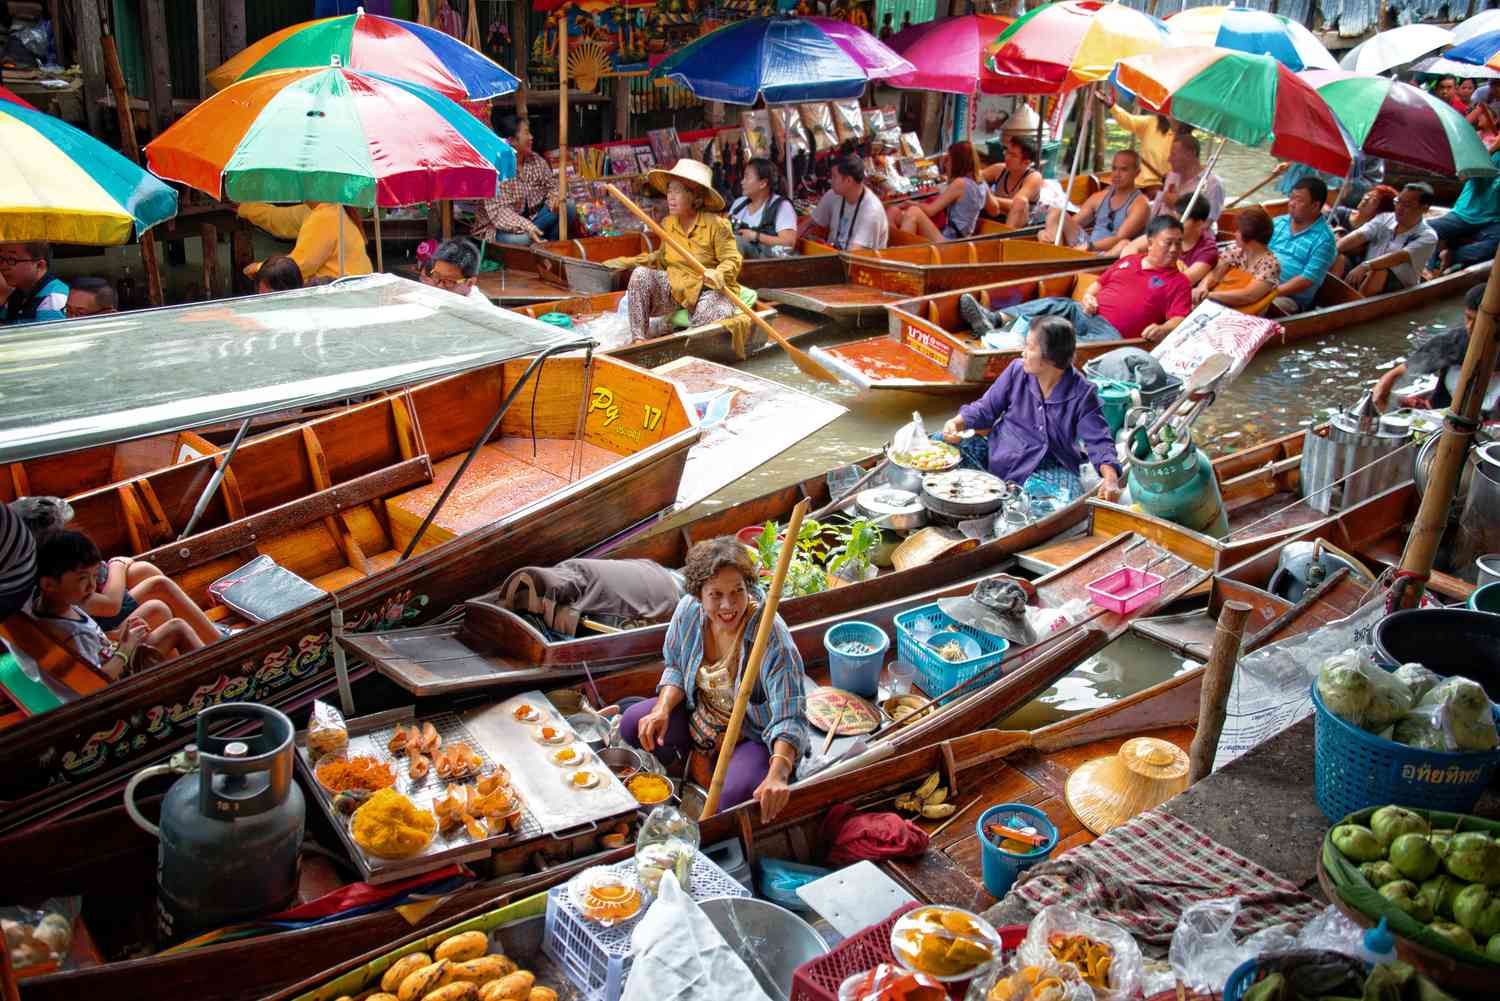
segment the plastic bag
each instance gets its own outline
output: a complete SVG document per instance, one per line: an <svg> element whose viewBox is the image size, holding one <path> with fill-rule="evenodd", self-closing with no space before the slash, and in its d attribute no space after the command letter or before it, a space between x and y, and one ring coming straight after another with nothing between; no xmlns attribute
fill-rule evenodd
<svg viewBox="0 0 1500 1001"><path fill-rule="evenodd" d="M1500 744L1500 734L1496 728L1491 704L1482 687L1470 679L1451 676L1432 688L1409 712L1396 722L1392 738L1398 742L1422 749L1449 752L1469 752L1493 750Z"/></svg>
<svg viewBox="0 0 1500 1001"><path fill-rule="evenodd" d="M1017 963L1022 966L1039 966L1057 961L1052 950L1052 936L1083 936L1109 948L1110 958L1105 985L1095 987L1093 994L1101 1001L1122 1001L1135 995L1141 983L1143 960L1139 947L1129 932L1117 925L1074 911L1064 905L1052 905L1045 908L1032 920L1026 936L1017 953Z"/></svg>
<svg viewBox="0 0 1500 1001"><path fill-rule="evenodd" d="M1411 692L1413 699L1420 701L1424 696L1442 681L1441 677L1420 663L1406 663L1396 669L1395 676L1403 682Z"/></svg>
<svg viewBox="0 0 1500 1001"><path fill-rule="evenodd" d="M922 416L919 412L913 411L912 420L898 429L892 438L892 454L911 454L925 449L930 441Z"/></svg>
<svg viewBox="0 0 1500 1001"><path fill-rule="evenodd" d="M866 136L866 123L857 99L851 98L843 100L830 102L829 106L839 142L858 142Z"/></svg>
<svg viewBox="0 0 1500 1001"><path fill-rule="evenodd" d="M1085 618L1088 613L1088 603L1082 599L1073 599L1060 606L1054 607L1044 607L1028 606L1025 611L1027 622L1039 638L1047 636Z"/></svg>
<svg viewBox="0 0 1500 1001"><path fill-rule="evenodd" d="M797 106L802 124L810 137L815 151L822 152L835 148L839 142L831 109L827 103L811 103Z"/></svg>
<svg viewBox="0 0 1500 1001"><path fill-rule="evenodd" d="M1378 732L1405 716L1414 703L1411 692L1399 677L1375 664L1367 651L1347 649L1324 660L1319 668L1316 684L1319 696L1329 710L1347 722L1371 732Z"/></svg>
<svg viewBox="0 0 1500 1001"><path fill-rule="evenodd" d="M964 1001L1094 1001L1098 995L1082 978L1077 968L1071 964L1061 964L1049 958L1034 964L1023 961L1018 955L1014 964L984 974L972 980Z"/></svg>
<svg viewBox="0 0 1500 1001"><path fill-rule="evenodd" d="M0 907L0 926L3 930L11 964L18 977L30 976L92 964L77 961L72 952L76 936L75 924L81 912L81 897L49 898L38 908L15 906Z"/></svg>
<svg viewBox="0 0 1500 1001"><path fill-rule="evenodd" d="M900 135L899 145L902 156L919 159L925 156L921 144L920 137L914 132L905 132Z"/></svg>
<svg viewBox="0 0 1500 1001"><path fill-rule="evenodd" d="M928 975L903 969L883 962L872 969L851 975L840 984L837 1001L944 1001L947 995L940 983Z"/></svg>
<svg viewBox="0 0 1500 1001"><path fill-rule="evenodd" d="M772 138L770 116L768 109L757 109L741 113L741 124L744 131L744 142L750 157L770 157L771 145Z"/></svg>
<svg viewBox="0 0 1500 1001"><path fill-rule="evenodd" d="M772 136L781 149L783 157L789 155L794 157L811 149L811 142L796 106L775 106L769 108Z"/></svg>
<svg viewBox="0 0 1500 1001"><path fill-rule="evenodd" d="M1278 925L1259 931L1240 942L1235 939L1233 928L1240 909L1240 899L1236 897L1204 901L1191 905L1183 911L1169 947L1168 960L1177 979L1194 990L1222 992L1228 977L1241 964L1262 954L1290 949L1295 943L1295 931L1290 925Z"/></svg>
<svg viewBox="0 0 1500 1001"><path fill-rule="evenodd" d="M575 333L593 338L601 348L608 349L620 347L631 343L633 339L627 314L616 311L603 314L595 318L576 325Z"/></svg>
<svg viewBox="0 0 1500 1001"><path fill-rule="evenodd" d="M635 860L642 887L652 894L656 893L663 876L667 871L675 874L682 889L691 890L688 884L693 858L701 842L700 830L695 822L671 805L662 805L652 810L637 835Z"/></svg>
<svg viewBox="0 0 1500 1001"><path fill-rule="evenodd" d="M832 873L832 869L771 858L756 860L757 883L762 896L774 903L794 911L811 912L810 908L796 892L799 888Z"/></svg>
<svg viewBox="0 0 1500 1001"><path fill-rule="evenodd" d="M342 753L347 749L349 736L346 721L338 708L320 700L315 701L307 728L307 747L314 761L325 755Z"/></svg>

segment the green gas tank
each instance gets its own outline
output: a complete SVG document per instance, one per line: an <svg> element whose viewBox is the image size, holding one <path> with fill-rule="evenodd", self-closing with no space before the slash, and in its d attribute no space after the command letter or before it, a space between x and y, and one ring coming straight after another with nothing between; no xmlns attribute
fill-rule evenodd
<svg viewBox="0 0 1500 1001"><path fill-rule="evenodd" d="M1174 442L1165 458L1132 458L1127 482L1134 502L1146 513L1216 538L1228 534L1227 517L1211 463L1190 438L1183 438Z"/></svg>

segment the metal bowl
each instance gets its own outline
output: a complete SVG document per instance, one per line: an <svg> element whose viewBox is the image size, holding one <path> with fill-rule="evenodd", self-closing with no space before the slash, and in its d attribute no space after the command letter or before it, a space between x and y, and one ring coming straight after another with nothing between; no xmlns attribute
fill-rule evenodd
<svg viewBox="0 0 1500 1001"><path fill-rule="evenodd" d="M738 897L716 897L701 901L699 905L732 950L745 962L761 987L769 997L783 1001L789 997L794 973L800 965L824 954L828 947L816 930L804 920L789 910L762 900Z"/></svg>
<svg viewBox="0 0 1500 1001"><path fill-rule="evenodd" d="M620 777L620 771L628 768L631 774L642 769L643 765L641 754L632 748L624 746L605 747L597 751L600 761L616 775Z"/></svg>
<svg viewBox="0 0 1500 1001"><path fill-rule="evenodd" d="M607 747L609 733L608 721L592 713L583 712L567 716L567 721L581 740L597 753Z"/></svg>
<svg viewBox="0 0 1500 1001"><path fill-rule="evenodd" d="M855 499L856 509L880 526L899 532L912 531L927 524L927 511L916 492L886 487L875 487L860 492Z"/></svg>

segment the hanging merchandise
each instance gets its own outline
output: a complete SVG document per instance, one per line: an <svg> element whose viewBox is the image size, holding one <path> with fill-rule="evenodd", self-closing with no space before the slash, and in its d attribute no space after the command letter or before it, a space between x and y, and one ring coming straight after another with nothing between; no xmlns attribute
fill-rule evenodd
<svg viewBox="0 0 1500 1001"><path fill-rule="evenodd" d="M835 128L833 115L829 104L825 102L799 105L798 109L802 124L809 136L814 150L819 153L834 149L839 143L839 138Z"/></svg>
<svg viewBox="0 0 1500 1001"><path fill-rule="evenodd" d="M750 157L769 157L771 153L772 135L770 113L767 108L741 112L740 118L744 131L745 145Z"/></svg>
<svg viewBox="0 0 1500 1001"><path fill-rule="evenodd" d="M777 105L769 108L772 135L775 142L784 152L790 150L790 156L794 157L811 150L811 142L796 106Z"/></svg>
<svg viewBox="0 0 1500 1001"><path fill-rule="evenodd" d="M829 106L839 142L860 142L867 136L864 117L857 99L847 99L830 102Z"/></svg>

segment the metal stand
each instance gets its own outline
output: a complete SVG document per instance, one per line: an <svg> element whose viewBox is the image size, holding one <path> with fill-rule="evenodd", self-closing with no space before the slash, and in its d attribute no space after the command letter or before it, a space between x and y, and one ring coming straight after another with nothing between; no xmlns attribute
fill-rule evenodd
<svg viewBox="0 0 1500 1001"><path fill-rule="evenodd" d="M344 634L344 617L336 592L329 592L335 603L331 616L331 631L330 640L342 710L347 719L355 714L355 706L349 674L346 655L340 640Z"/></svg>
<svg viewBox="0 0 1500 1001"><path fill-rule="evenodd" d="M242 423L223 458L218 464L204 490L200 496L183 531L178 538L179 542L191 535L197 523L203 514L212 495L218 488L230 464L249 429L252 418L246 418Z"/></svg>

